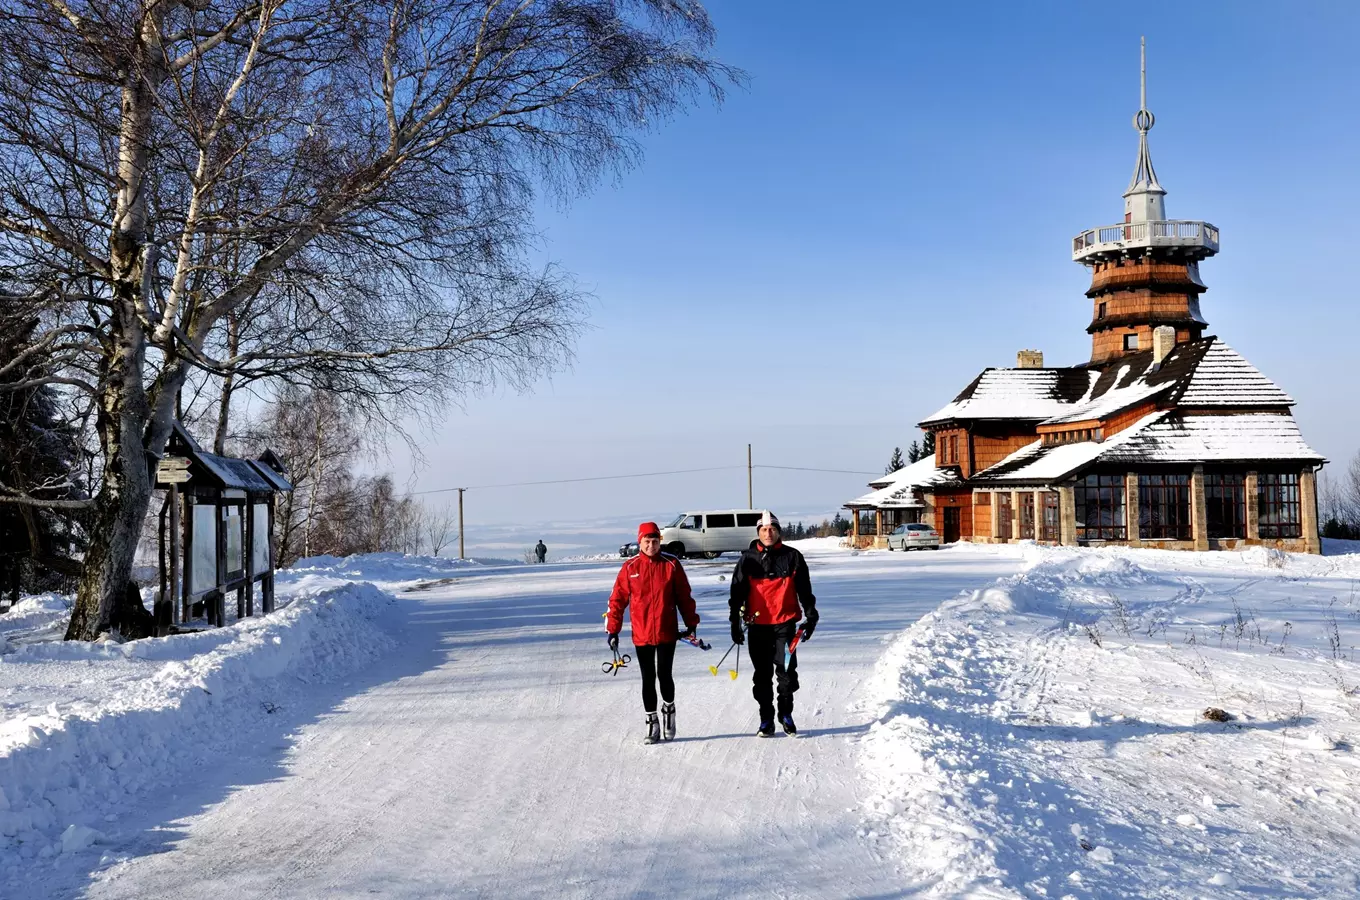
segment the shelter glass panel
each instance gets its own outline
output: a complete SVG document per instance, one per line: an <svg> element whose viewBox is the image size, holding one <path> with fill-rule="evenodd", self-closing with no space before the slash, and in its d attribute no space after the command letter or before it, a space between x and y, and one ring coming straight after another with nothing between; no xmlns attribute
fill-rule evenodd
<svg viewBox="0 0 1360 900"><path fill-rule="evenodd" d="M264 573L270 570L270 543L268 507L266 504L253 504L251 509L252 521L252 572L256 574Z"/></svg>
<svg viewBox="0 0 1360 900"><path fill-rule="evenodd" d="M1246 538L1245 483L1245 476L1241 473L1210 473L1205 474L1206 521L1208 538Z"/></svg>
<svg viewBox="0 0 1360 900"><path fill-rule="evenodd" d="M1295 473L1259 473L1258 480L1259 533L1261 538L1296 538L1302 535L1299 475Z"/></svg>
<svg viewBox="0 0 1360 900"><path fill-rule="evenodd" d="M1081 541L1110 540L1127 540L1127 531L1125 513L1125 484L1123 475L1090 474L1074 486L1077 539Z"/></svg>
<svg viewBox="0 0 1360 900"><path fill-rule="evenodd" d="M1139 530L1141 539L1153 539L1190 540L1193 535L1190 514L1190 476L1186 474L1155 474L1151 475L1139 475Z"/></svg>
<svg viewBox="0 0 1360 900"><path fill-rule="evenodd" d="M243 535L242 531L243 521L240 506L224 506L222 510L223 527L225 532L225 554L226 570L229 576L237 575L242 572L244 567L243 556Z"/></svg>
<svg viewBox="0 0 1360 900"><path fill-rule="evenodd" d="M190 594L199 594L213 589L218 585L217 556L217 538L216 529L217 509L215 505L191 505L192 515L190 558Z"/></svg>

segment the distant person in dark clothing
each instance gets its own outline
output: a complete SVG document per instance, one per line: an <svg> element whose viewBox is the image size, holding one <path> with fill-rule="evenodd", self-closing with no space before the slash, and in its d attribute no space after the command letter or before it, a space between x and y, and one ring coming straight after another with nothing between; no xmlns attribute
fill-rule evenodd
<svg viewBox="0 0 1360 900"><path fill-rule="evenodd" d="M799 551L784 544L778 519L768 510L758 524L758 536L737 562L731 583L729 604L732 640L740 645L749 634L750 641L749 654L753 667L753 695L759 704L760 724L757 734L762 737L774 734L776 714L785 732L793 736L797 731L792 715L795 693L799 687L797 672L797 653L790 654L786 665L786 650L799 630L799 617L803 618L801 641L810 640L819 619L806 562ZM777 708L771 682L772 674L777 681Z"/></svg>
<svg viewBox="0 0 1360 900"><path fill-rule="evenodd" d="M546 558L547 549L546 547L541 538L534 549L538 563L544 563Z"/></svg>

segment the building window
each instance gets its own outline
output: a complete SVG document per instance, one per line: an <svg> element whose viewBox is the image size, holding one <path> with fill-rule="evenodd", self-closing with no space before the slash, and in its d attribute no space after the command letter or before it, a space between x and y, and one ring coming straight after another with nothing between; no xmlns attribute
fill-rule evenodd
<svg viewBox="0 0 1360 900"><path fill-rule="evenodd" d="M1043 503L1039 539L1045 541L1056 542L1060 540L1059 514L1059 495L1051 491L1042 493Z"/></svg>
<svg viewBox="0 0 1360 900"><path fill-rule="evenodd" d="M1074 488L1077 537L1078 541L1117 540L1126 540L1127 534L1125 514L1125 479L1119 475L1100 475L1092 474L1077 483Z"/></svg>
<svg viewBox="0 0 1360 900"><path fill-rule="evenodd" d="M999 520L998 537L1008 540L1012 538L1012 495L1008 492L998 493L998 501L997 512Z"/></svg>
<svg viewBox="0 0 1360 900"><path fill-rule="evenodd" d="M959 442L957 434L952 434L949 439L951 462L956 465L959 464Z"/></svg>
<svg viewBox="0 0 1360 900"><path fill-rule="evenodd" d="M858 534L864 536L869 536L876 535L877 529L876 515L874 510L862 510L857 513L859 519Z"/></svg>
<svg viewBox="0 0 1360 900"><path fill-rule="evenodd" d="M1133 333L1124 335L1123 342L1123 349L1126 351L1130 351L1137 350L1139 345L1137 333Z"/></svg>
<svg viewBox="0 0 1360 900"><path fill-rule="evenodd" d="M1190 514L1190 476L1186 474L1139 475L1139 535L1144 539L1192 540L1193 535Z"/></svg>
<svg viewBox="0 0 1360 900"><path fill-rule="evenodd" d="M1300 494L1298 474L1261 473L1258 477L1258 500L1259 532L1260 538L1296 538L1301 536Z"/></svg>
<svg viewBox="0 0 1360 900"><path fill-rule="evenodd" d="M1035 539L1034 495L1032 491L1026 491L1019 494L1020 508L1020 520L1019 524L1020 530L1019 539Z"/></svg>
<svg viewBox="0 0 1360 900"><path fill-rule="evenodd" d="M1240 473L1210 473L1205 474L1206 521L1208 538L1246 538L1245 487L1245 476Z"/></svg>
<svg viewBox="0 0 1360 900"><path fill-rule="evenodd" d="M1105 319L1107 312L1107 302L1101 302L1098 307L1098 311L1097 316L1098 319Z"/></svg>

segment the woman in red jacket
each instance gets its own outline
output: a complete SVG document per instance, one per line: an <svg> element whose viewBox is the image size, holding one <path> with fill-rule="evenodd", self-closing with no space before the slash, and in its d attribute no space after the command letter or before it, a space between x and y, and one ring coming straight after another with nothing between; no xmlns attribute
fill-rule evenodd
<svg viewBox="0 0 1360 900"><path fill-rule="evenodd" d="M642 673L644 706L647 716L647 733L644 743L653 744L661 740L663 727L666 740L674 739L676 731L672 666L676 642L680 635L676 619L677 609L687 628L685 635L693 634L700 620L683 567L676 557L660 552L660 529L654 522L643 522L638 529L639 555L628 560L620 570L609 599L606 625L610 649L617 650L624 608L629 608L633 642ZM657 718L657 678L660 682L662 723Z"/></svg>

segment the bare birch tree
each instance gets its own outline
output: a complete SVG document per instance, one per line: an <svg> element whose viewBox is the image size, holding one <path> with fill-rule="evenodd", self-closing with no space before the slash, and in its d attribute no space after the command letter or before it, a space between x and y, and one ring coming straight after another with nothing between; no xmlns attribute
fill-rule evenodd
<svg viewBox="0 0 1360 900"><path fill-rule="evenodd" d="M713 31L701 3L691 0L0 0L0 281L3 303L20 307L41 322L32 339L1 366L30 370L15 390L50 384L84 400L91 413L93 473L90 499L47 500L15 485L0 486L4 503L88 506L90 534L67 638L95 638L125 600L138 533L153 488L148 461L162 451L172 427L177 397L194 371L225 379L284 378L343 395L360 408L416 399L429 404L500 378L523 383L566 360L581 316L580 295L556 270L528 263L531 199L542 184L569 193L635 158L633 134L707 94L717 99L732 72L709 59Z"/></svg>

